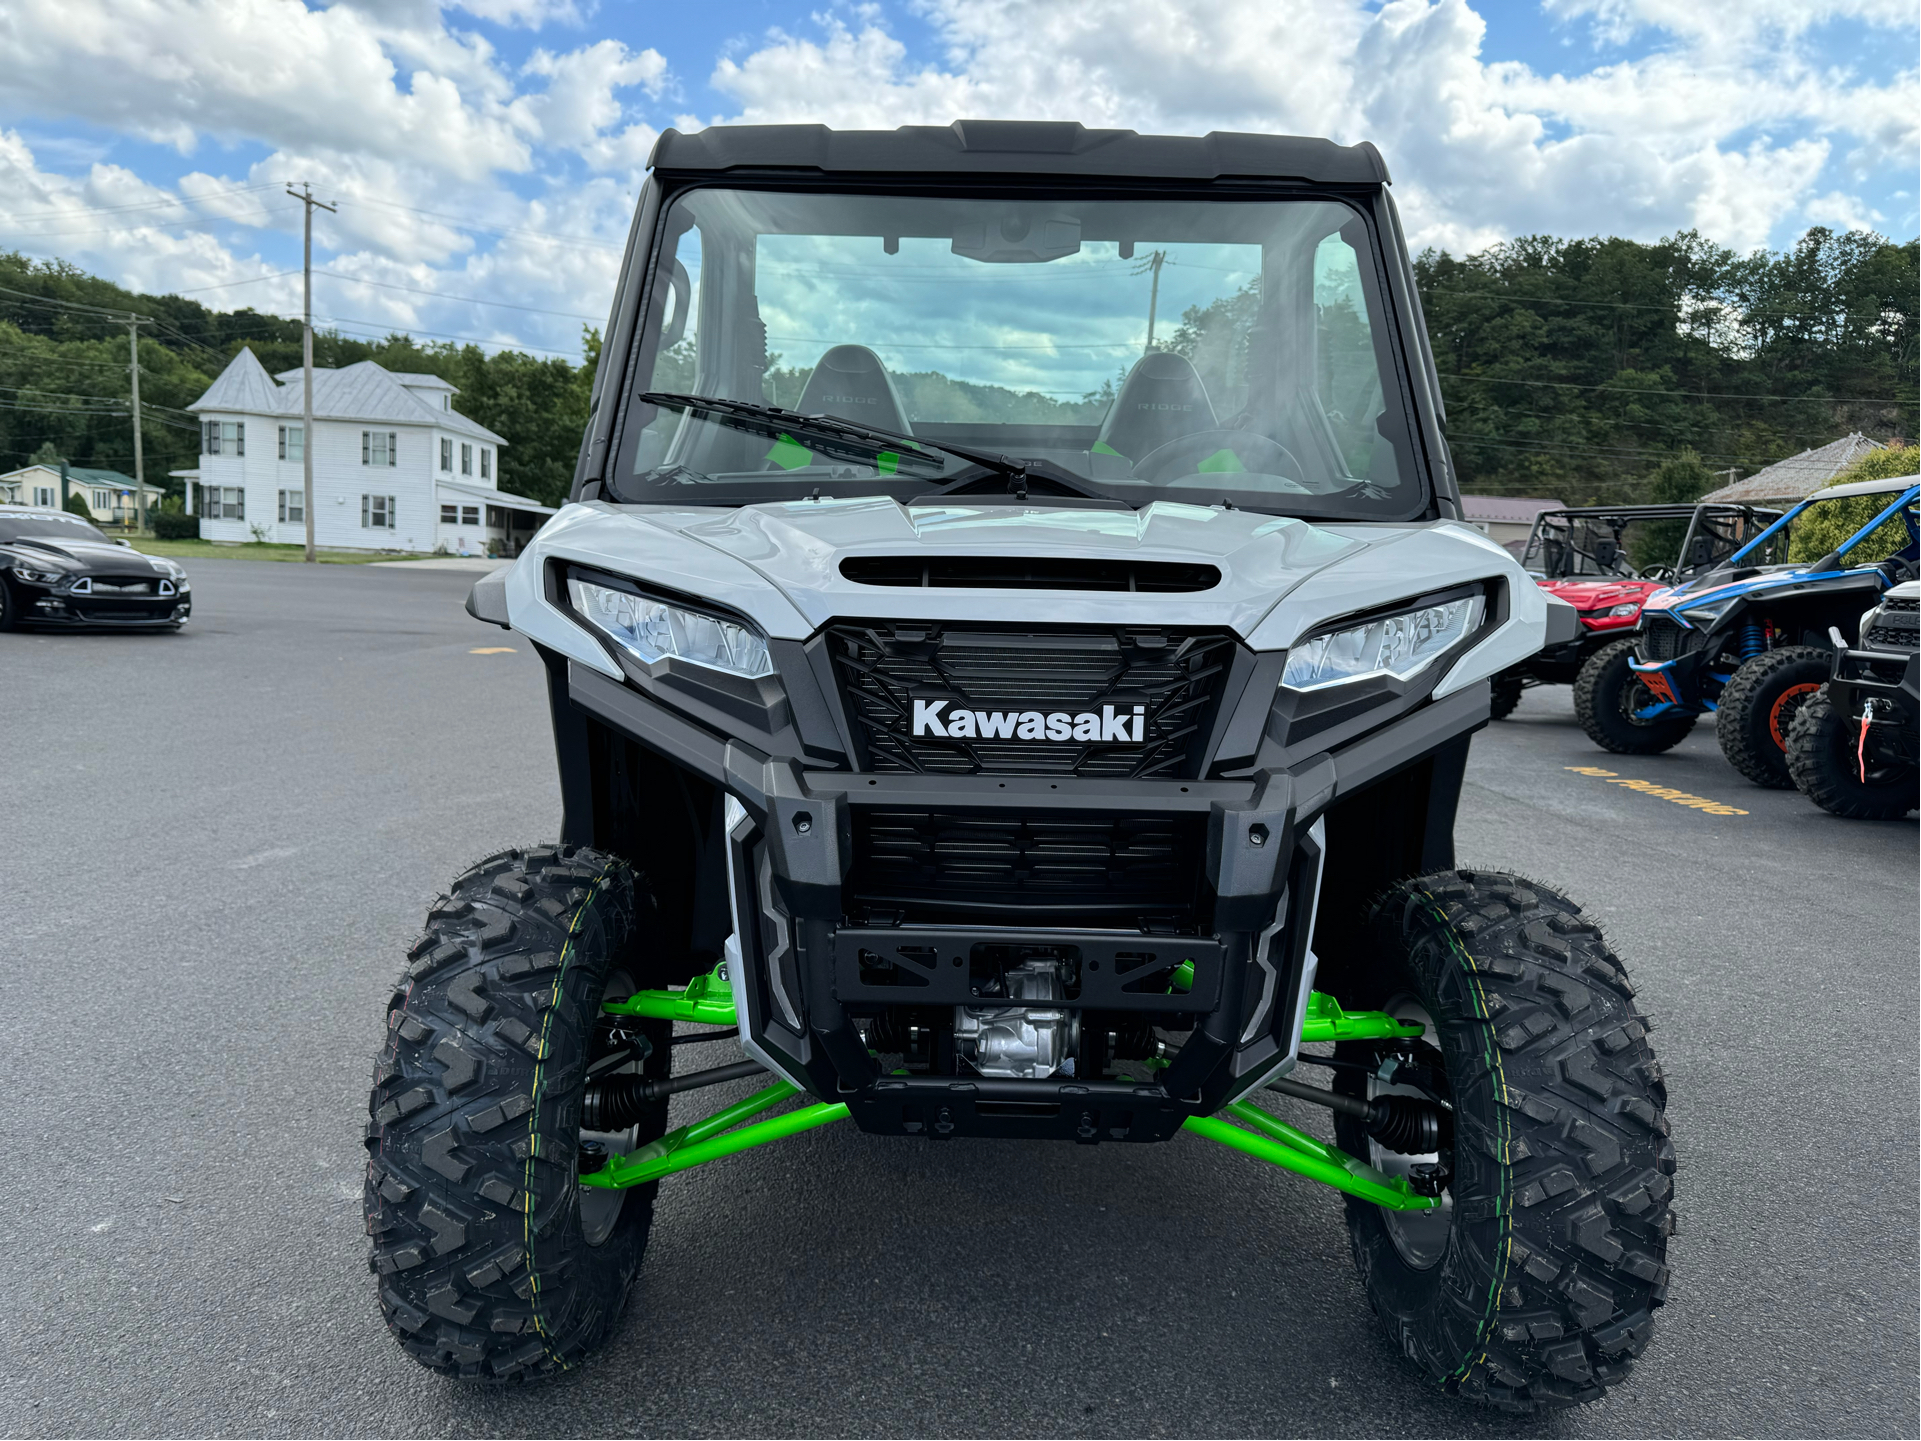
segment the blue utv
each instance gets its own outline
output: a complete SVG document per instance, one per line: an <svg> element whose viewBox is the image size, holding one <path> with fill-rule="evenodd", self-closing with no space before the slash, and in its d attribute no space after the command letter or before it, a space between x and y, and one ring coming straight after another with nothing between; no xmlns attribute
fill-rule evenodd
<svg viewBox="0 0 1921 1441"><path fill-rule="evenodd" d="M1576 715L1587 735L1603 748L1620 754L1653 754L1678 745L1702 713L1717 712L1717 736L1729 761L1751 781L1770 788L1791 787L1785 742L1795 714L1830 676L1836 648L1830 632L1853 627L1889 587L1921 575L1917 545L1917 476L1829 487L1801 502L1715 569L1648 597L1637 634L1599 651L1586 663L1575 685ZM1810 563L1787 559L1796 527L1863 495L1884 503L1841 544ZM1904 545L1872 563L1858 558L1883 544L1863 545L1897 517L1907 531Z"/></svg>

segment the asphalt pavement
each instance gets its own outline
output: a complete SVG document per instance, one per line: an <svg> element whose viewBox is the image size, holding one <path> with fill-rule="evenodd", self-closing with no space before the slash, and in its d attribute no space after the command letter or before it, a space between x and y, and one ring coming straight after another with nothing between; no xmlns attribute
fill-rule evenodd
<svg viewBox="0 0 1921 1441"><path fill-rule="evenodd" d="M557 1381L509 1391L467 1388L416 1368L384 1334L364 1258L360 1130L385 995L435 890L490 849L553 837L560 816L539 664L524 640L473 623L459 607L473 576L444 570L195 562L196 617L183 634L0 635L0 1054L4 1054L0 1434L71 1435L1869 1435L1917 1434L1917 825L1848 822L1742 780L1721 758L1708 723L1666 757L1608 758L1575 727L1566 688L1538 690L1475 741L1458 834L1462 862L1514 869L1577 897L1608 930L1654 1019L1680 1161L1672 1297L1635 1377L1593 1408L1516 1422L1440 1397L1405 1368L1366 1310L1334 1193L1191 1137L1152 1147L889 1140L834 1126L670 1180L623 1332L595 1362ZM1703 810L1628 782L1719 803ZM712 1103L681 1097L677 1120Z"/></svg>

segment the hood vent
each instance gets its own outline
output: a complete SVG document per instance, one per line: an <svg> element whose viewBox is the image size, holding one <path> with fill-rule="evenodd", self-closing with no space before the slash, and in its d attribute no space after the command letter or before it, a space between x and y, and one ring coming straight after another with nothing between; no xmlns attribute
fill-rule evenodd
<svg viewBox="0 0 1921 1441"><path fill-rule="evenodd" d="M840 572L845 579L864 585L916 588L986 588L1016 590L1060 590L1162 593L1204 592L1221 584L1221 572L1214 565L1077 557L1034 557L922 555L918 556L851 556L840 561Z"/></svg>

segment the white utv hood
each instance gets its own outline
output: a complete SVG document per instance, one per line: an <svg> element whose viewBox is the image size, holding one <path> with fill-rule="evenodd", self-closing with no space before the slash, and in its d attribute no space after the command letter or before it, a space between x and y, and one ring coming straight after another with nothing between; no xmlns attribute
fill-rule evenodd
<svg viewBox="0 0 1921 1441"><path fill-rule="evenodd" d="M1535 653L1545 637L1546 600L1507 551L1470 527L1454 522L1320 524L1248 511L1158 502L1137 511L948 503L907 508L888 498L780 502L728 509L621 508L600 502L569 505L541 530L504 579L509 623L532 640L617 679L620 673L596 638L547 599L540 575L549 558L575 562L736 611L771 637L803 641L830 620L872 618L1053 624L1156 625L1230 630L1258 651L1282 650L1341 617L1476 580L1505 578L1510 599L1507 621L1454 664L1434 693L1444 695ZM1192 593L879 586L847 580L839 565L850 556L1070 557L1215 565L1222 574L1218 586Z"/></svg>

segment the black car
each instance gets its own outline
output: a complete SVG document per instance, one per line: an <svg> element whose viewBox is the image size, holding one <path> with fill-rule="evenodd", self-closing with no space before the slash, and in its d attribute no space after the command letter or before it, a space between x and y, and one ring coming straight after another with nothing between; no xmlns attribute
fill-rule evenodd
<svg viewBox="0 0 1921 1441"><path fill-rule="evenodd" d="M0 631L28 624L87 627L179 629L191 611L190 585L183 568L171 560L147 556L111 539L78 516L42 508L0 505Z"/></svg>

